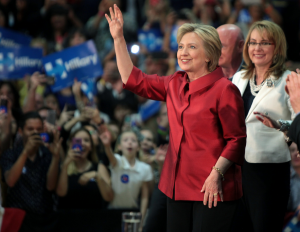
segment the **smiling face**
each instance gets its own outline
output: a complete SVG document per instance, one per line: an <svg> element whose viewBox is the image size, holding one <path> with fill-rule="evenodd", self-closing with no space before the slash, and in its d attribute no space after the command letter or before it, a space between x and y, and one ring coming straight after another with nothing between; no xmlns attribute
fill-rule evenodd
<svg viewBox="0 0 300 232"><path fill-rule="evenodd" d="M262 45L257 45L255 46L249 46L248 49L249 56L253 64L257 67L270 67L273 61L273 59L275 47L274 45L260 46ZM266 43L274 43L268 39L267 33L264 29L263 33L260 33L258 30L254 29L251 34L249 42L261 43L265 42Z"/></svg>
<svg viewBox="0 0 300 232"><path fill-rule="evenodd" d="M82 149L83 149L79 157L77 158L83 159L87 159L88 155L92 150L92 142L91 142L89 134L85 131L79 131L75 134L74 138L79 139L81 139L82 143Z"/></svg>
<svg viewBox="0 0 300 232"><path fill-rule="evenodd" d="M139 145L137 137L134 132L123 132L120 139L119 150L121 150L123 155L128 158L130 158L135 157L139 149Z"/></svg>
<svg viewBox="0 0 300 232"><path fill-rule="evenodd" d="M142 130L141 133L143 136L143 140L141 142L141 148L145 153L149 153L152 148L153 150L154 145L153 138L154 140L152 132L148 130Z"/></svg>
<svg viewBox="0 0 300 232"><path fill-rule="evenodd" d="M178 46L178 48L177 57L180 68L188 73L193 73L197 76L197 73L202 74L208 71L207 61L208 62L209 61L207 57L206 56L202 41L200 37L195 33L193 32L189 32L184 35L181 40Z"/></svg>

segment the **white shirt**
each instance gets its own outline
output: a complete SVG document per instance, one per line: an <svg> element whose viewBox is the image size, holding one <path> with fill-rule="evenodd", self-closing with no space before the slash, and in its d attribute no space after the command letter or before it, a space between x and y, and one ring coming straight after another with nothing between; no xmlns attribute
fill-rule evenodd
<svg viewBox="0 0 300 232"><path fill-rule="evenodd" d="M151 181L153 178L153 174L150 165L147 164L136 159L135 164L132 168L126 158L115 153L115 158L117 159L117 163L115 167L111 168L111 172L112 188L114 192L114 200L110 203L109 208L138 208L137 200L142 186L143 182Z"/></svg>

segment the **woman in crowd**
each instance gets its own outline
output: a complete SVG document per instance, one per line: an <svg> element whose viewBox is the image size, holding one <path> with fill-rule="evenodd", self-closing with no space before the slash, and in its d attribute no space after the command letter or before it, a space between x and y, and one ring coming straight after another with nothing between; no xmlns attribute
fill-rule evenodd
<svg viewBox="0 0 300 232"><path fill-rule="evenodd" d="M291 119L293 112L290 104L289 97L285 91L285 80L290 72L285 69L284 64L286 57L287 46L285 36L281 28L274 23L267 21L260 21L253 24L245 41L243 57L246 64L245 70L236 73L233 78L233 82L239 89L243 97L246 120L247 132L247 142L244 165L242 170L243 186L243 197L242 202L244 214L244 220L238 220L245 232L249 227L251 231L259 232L262 231L282 231L283 221L289 197L290 177L290 161L291 159L288 146L285 140L284 134L265 125L264 114L275 119ZM241 227L237 226L237 231L241 231ZM253 226L248 226L250 222Z"/></svg>
<svg viewBox="0 0 300 232"><path fill-rule="evenodd" d="M118 154L113 154L111 147L111 137L110 133L107 129L99 136L105 148L105 152L109 160L111 168L112 187L114 192L114 200L110 203L109 208L116 209L138 209L138 197L141 192L141 197L140 210L142 214L142 219L141 226L147 210L149 198L149 183L153 178L151 167L147 164L140 161L136 158L140 148L138 137L134 131L129 130L122 133L119 137L117 143Z"/></svg>
<svg viewBox="0 0 300 232"><path fill-rule="evenodd" d="M59 209L103 209L103 199L108 202L113 200L113 192L110 183L110 179L108 171L102 163L98 163L98 160L92 138L88 130L80 128L70 136L69 147L67 155L63 163L57 188L57 195L60 197L59 202ZM82 146L82 151L79 152L72 148L72 139L77 139L81 140Z"/></svg>
<svg viewBox="0 0 300 232"><path fill-rule="evenodd" d="M243 109L243 101L237 88L230 82L224 78L221 68L217 66L222 46L216 30L212 26L193 24L185 24L179 28L177 37L178 47L177 59L182 71L169 76L161 77L157 75L146 75L134 66L128 53L123 33L123 22L122 13L115 4L114 9L110 8L110 17L106 15L114 42L118 67L125 88L143 97L167 102L170 130L170 142L159 184L160 190L168 196L167 228L168 232L209 231L230 231L234 215L236 211L239 199L242 195L240 166L243 160L246 138L246 130Z"/></svg>

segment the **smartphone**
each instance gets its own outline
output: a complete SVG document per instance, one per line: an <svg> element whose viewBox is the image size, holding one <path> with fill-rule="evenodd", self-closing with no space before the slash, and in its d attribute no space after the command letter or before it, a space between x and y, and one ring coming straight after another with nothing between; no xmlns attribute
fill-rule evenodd
<svg viewBox="0 0 300 232"><path fill-rule="evenodd" d="M94 102L94 101L89 100L86 105L87 106L89 107L96 108L96 106Z"/></svg>
<svg viewBox="0 0 300 232"><path fill-rule="evenodd" d="M77 109L75 105L67 104L66 103L66 108L67 106L66 111L75 111Z"/></svg>
<svg viewBox="0 0 300 232"><path fill-rule="evenodd" d="M7 113L7 107L8 101L5 99L1 99L0 106L0 111L6 113Z"/></svg>
<svg viewBox="0 0 300 232"><path fill-rule="evenodd" d="M46 143L52 143L53 141L53 134L49 133L40 133L40 136L43 142Z"/></svg>
<svg viewBox="0 0 300 232"><path fill-rule="evenodd" d="M81 153L83 149L82 146L82 139L74 138L72 140L72 149L77 153Z"/></svg>
<svg viewBox="0 0 300 232"><path fill-rule="evenodd" d="M54 125L55 125L56 119L56 111L54 110L48 110L48 114L46 118L46 120L49 124Z"/></svg>
<svg viewBox="0 0 300 232"><path fill-rule="evenodd" d="M46 84L49 85L54 85L55 83L55 77L51 76L46 76Z"/></svg>

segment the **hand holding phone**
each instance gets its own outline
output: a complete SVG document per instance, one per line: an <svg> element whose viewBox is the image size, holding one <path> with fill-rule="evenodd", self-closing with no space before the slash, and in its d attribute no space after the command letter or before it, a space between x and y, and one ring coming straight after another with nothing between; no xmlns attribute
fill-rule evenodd
<svg viewBox="0 0 300 232"><path fill-rule="evenodd" d="M53 141L53 134L49 133L40 133L40 136L43 142L46 143L52 143Z"/></svg>
<svg viewBox="0 0 300 232"><path fill-rule="evenodd" d="M1 99L0 106L0 112L6 113L7 115L7 107L8 103L7 99Z"/></svg>

